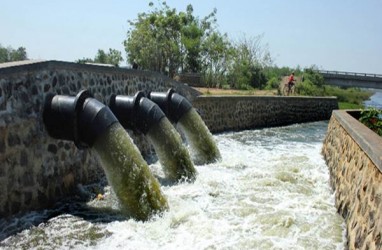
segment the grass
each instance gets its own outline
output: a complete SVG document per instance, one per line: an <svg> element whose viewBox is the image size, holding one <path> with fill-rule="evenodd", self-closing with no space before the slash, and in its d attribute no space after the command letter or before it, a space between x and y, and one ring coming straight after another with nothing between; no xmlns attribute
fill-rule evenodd
<svg viewBox="0 0 382 250"><path fill-rule="evenodd" d="M339 105L339 109L360 109L364 108L364 106L359 104L357 104L346 102L340 102L338 103Z"/></svg>

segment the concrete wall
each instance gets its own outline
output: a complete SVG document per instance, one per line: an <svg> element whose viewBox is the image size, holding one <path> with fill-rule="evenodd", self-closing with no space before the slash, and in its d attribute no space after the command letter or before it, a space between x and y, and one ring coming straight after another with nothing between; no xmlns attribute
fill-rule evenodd
<svg viewBox="0 0 382 250"><path fill-rule="evenodd" d="M72 142L53 139L47 134L42 119L42 114L45 97L49 94L75 95L82 89L87 88L100 102L107 103L111 94L133 95L139 90L146 92L153 91L165 91L172 86L176 91L190 100L201 114L208 127L214 132L260 127L284 125L293 123L329 119L332 109L337 108L336 98L263 97L196 97L199 93L187 86L155 73L143 71L51 61L37 63L25 62L21 65L16 63L0 65L0 213L1 217L28 210L48 207L58 200L75 193L77 185L89 183L99 180L105 175L94 154L90 149L78 150ZM144 156L152 152L152 148L146 139L129 131Z"/></svg>
<svg viewBox="0 0 382 250"><path fill-rule="evenodd" d="M382 138L376 134L346 112L344 111L334 111L329 123L328 130L324 143L322 152L329 168L331 177L330 181L335 193L335 200L338 211L345 219L346 223L348 244L349 249L382 249L382 143Z"/></svg>
<svg viewBox="0 0 382 250"><path fill-rule="evenodd" d="M336 98L330 97L326 98L316 97L292 97L270 96L199 96L192 102L193 106L197 109L207 126L211 132L220 132L230 130L236 131L246 129L287 125L289 124L300 123L323 120L329 120L333 109L338 109L338 103Z"/></svg>

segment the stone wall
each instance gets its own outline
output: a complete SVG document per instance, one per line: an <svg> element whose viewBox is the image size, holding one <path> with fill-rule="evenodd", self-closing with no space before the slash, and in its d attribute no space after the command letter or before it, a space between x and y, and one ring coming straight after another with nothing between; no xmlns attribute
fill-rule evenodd
<svg viewBox="0 0 382 250"><path fill-rule="evenodd" d="M322 151L330 171L330 182L335 192L335 200L338 211L345 219L346 223L348 244L349 249L382 249L382 150L382 138L355 119L345 111L334 111L329 123L328 130Z"/></svg>
<svg viewBox="0 0 382 250"><path fill-rule="evenodd" d="M177 75L175 78L176 80L186 84L193 87L204 87L206 86L203 79L202 75L199 73L184 73Z"/></svg>
<svg viewBox="0 0 382 250"><path fill-rule="evenodd" d="M332 97L325 98L319 97L292 97L270 96L198 96L192 103L194 107L198 110L202 118L211 132L220 132L230 130L236 131L246 129L287 125L296 123L300 123L324 120L329 120L333 109L338 109L338 103L336 98Z"/></svg>
<svg viewBox="0 0 382 250"><path fill-rule="evenodd" d="M27 61L19 63L0 64L0 209L0 217L32 209L36 209L49 206L61 198L73 193L78 183L89 183L100 179L104 174L94 154L89 150L78 150L72 142L53 139L48 136L42 121L42 114L45 98L49 93L75 96L81 89L88 89L100 102L107 103L111 94L132 95L142 89L146 94L150 91L167 91L170 86L183 95L191 99L197 94L193 89L156 73L102 66L88 65L54 61L32 62ZM144 154L151 151L151 147L144 137L131 134L136 143Z"/></svg>

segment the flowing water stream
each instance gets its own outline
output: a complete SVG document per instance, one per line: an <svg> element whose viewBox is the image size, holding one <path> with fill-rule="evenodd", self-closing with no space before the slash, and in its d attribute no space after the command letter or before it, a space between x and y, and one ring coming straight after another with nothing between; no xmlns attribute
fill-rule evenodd
<svg viewBox="0 0 382 250"><path fill-rule="evenodd" d="M220 134L214 136L222 156L222 161L207 165L196 166L198 174L194 183L186 182L174 185L162 183L162 190L168 201L169 210L147 222L137 221L122 215L115 208L116 198L108 185L105 189L104 200L93 199L87 203L73 202L64 202L55 209L28 213L22 217L0 221L0 248L7 249L240 249L344 249L346 240L343 220L334 207L334 196L329 185L329 176L328 169L321 155L322 144L327 128L327 121L281 127ZM155 175L161 180L165 176L159 162L149 165ZM90 192L94 186L83 187Z"/></svg>
<svg viewBox="0 0 382 250"><path fill-rule="evenodd" d="M154 147L155 148L155 152L159 159L159 162L162 164L165 175L169 180L174 183L178 182L182 180L192 181L196 178L197 172L192 161L189 153L186 147L182 144L182 140L179 134L167 118L162 118L158 123L153 125L148 132L147 136Z"/></svg>
<svg viewBox="0 0 382 250"><path fill-rule="evenodd" d="M193 107L188 112L184 114L178 123L179 126L184 133L190 146L189 148L193 157L193 161L198 165L212 163L217 161L221 159L220 151L214 141L212 135L202 119Z"/></svg>

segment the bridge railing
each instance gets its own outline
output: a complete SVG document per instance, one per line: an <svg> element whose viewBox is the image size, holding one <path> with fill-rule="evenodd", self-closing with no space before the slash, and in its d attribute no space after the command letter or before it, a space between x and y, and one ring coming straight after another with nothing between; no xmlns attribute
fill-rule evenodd
<svg viewBox="0 0 382 250"><path fill-rule="evenodd" d="M382 74L378 74L362 73L349 72L339 71L334 71L322 70L318 70L318 72L324 74L341 75L352 76L369 77L382 78Z"/></svg>

